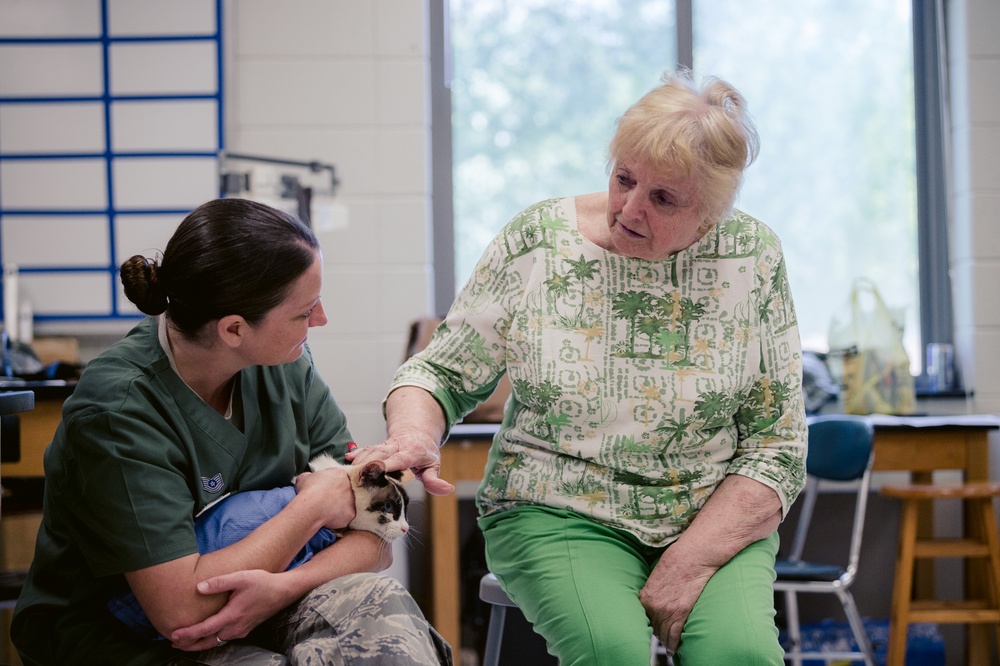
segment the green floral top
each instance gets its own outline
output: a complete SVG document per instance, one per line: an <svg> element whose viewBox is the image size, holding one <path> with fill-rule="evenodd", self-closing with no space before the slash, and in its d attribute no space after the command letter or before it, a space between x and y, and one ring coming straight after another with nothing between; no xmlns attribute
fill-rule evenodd
<svg viewBox="0 0 1000 666"><path fill-rule="evenodd" d="M477 498L481 516L528 503L567 508L630 532L649 545L665 545L676 539L727 474L743 474L776 490L785 512L803 486L807 435L801 386L801 352L795 315L779 240L767 226L740 211L720 223L695 245L663 261L654 262L611 254L578 233L574 198L543 201L517 215L492 242L429 345L400 369L391 388L413 384L434 393L451 425L490 395L505 370L513 387Z"/></svg>

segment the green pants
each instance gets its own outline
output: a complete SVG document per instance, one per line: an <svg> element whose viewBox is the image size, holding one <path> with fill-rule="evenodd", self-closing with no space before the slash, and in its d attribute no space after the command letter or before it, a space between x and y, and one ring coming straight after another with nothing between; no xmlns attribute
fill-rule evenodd
<svg viewBox="0 0 1000 666"><path fill-rule="evenodd" d="M535 506L512 509L479 520L485 539L488 566L546 643L549 652L559 658L561 666L649 666L652 629L638 595L664 548L647 547L630 534L605 526L572 511ZM677 666L759 665L784 663L774 619L773 568L778 545L777 533L746 548L712 576L687 620L674 662Z"/></svg>

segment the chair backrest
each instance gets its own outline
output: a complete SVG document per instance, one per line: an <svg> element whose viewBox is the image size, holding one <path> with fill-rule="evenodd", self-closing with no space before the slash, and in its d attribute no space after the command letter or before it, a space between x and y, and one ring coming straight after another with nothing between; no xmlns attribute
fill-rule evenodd
<svg viewBox="0 0 1000 666"><path fill-rule="evenodd" d="M855 481L857 490L847 564L848 578L853 579L859 559L864 522L870 488L870 473L873 455L874 428L871 420L863 416L833 414L808 417L808 451L806 464L807 482L801 498L801 508L788 559L794 561L801 560L819 491L819 480L840 481Z"/></svg>
<svg viewBox="0 0 1000 666"><path fill-rule="evenodd" d="M806 464L807 474L822 479L837 481L847 481L861 478L869 465L873 446L874 430L871 420L863 416L838 414L809 417L808 422L808 452Z"/></svg>

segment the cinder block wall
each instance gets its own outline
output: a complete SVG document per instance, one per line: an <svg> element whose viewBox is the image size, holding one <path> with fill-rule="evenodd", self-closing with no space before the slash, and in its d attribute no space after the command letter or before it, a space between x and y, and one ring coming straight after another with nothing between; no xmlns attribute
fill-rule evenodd
<svg viewBox="0 0 1000 666"><path fill-rule="evenodd" d="M350 426L360 445L383 440L384 430L379 404L403 353L407 322L428 311L431 292L428 55L425 3L415 0L379 0L355 3L346 0L243 0L227 3L229 104L227 137L230 151L333 163L341 180L335 201L346 207L347 226L319 231L325 262L323 303L331 322L310 334L310 344L321 370L350 419Z"/></svg>
<svg viewBox="0 0 1000 666"><path fill-rule="evenodd" d="M966 383L975 391L972 407L978 413L1000 413L1000 221L1000 42L995 38L1000 25L1000 4L993 0L955 0L948 3L948 70L951 88L952 191L951 270L954 302L956 350ZM993 436L991 450L991 478L1000 479L1000 437Z"/></svg>
<svg viewBox="0 0 1000 666"><path fill-rule="evenodd" d="M242 0L227 3L229 104L227 140L230 151L333 163L341 180L335 201L346 207L347 226L318 231L325 258L323 303L331 322L310 334L310 345L322 373L349 419L348 423L359 444L378 443L385 437L380 403L403 354L407 324L416 317L429 312L432 295L429 149L430 134L426 3L422 0L377 0L354 2L347 0ZM405 555L398 550L392 572L406 583Z"/></svg>

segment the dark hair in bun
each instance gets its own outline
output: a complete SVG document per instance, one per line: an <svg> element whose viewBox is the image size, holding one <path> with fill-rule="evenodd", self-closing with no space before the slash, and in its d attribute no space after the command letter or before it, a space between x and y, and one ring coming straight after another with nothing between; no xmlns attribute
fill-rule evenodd
<svg viewBox="0 0 1000 666"><path fill-rule="evenodd" d="M295 217L266 205L245 199L228 198L209 201L193 211L180 223L158 262L136 254L121 265L120 274L126 297L146 314L157 315L165 312L175 328L194 339L206 323L237 313L253 326L285 298L292 283L313 264L319 245L313 233Z"/></svg>
<svg viewBox="0 0 1000 666"><path fill-rule="evenodd" d="M168 304L166 293L159 286L156 276L158 266L156 261L139 255L135 255L124 262L120 269L121 277L126 297L132 302L144 313L151 315L158 315L166 311Z"/></svg>

